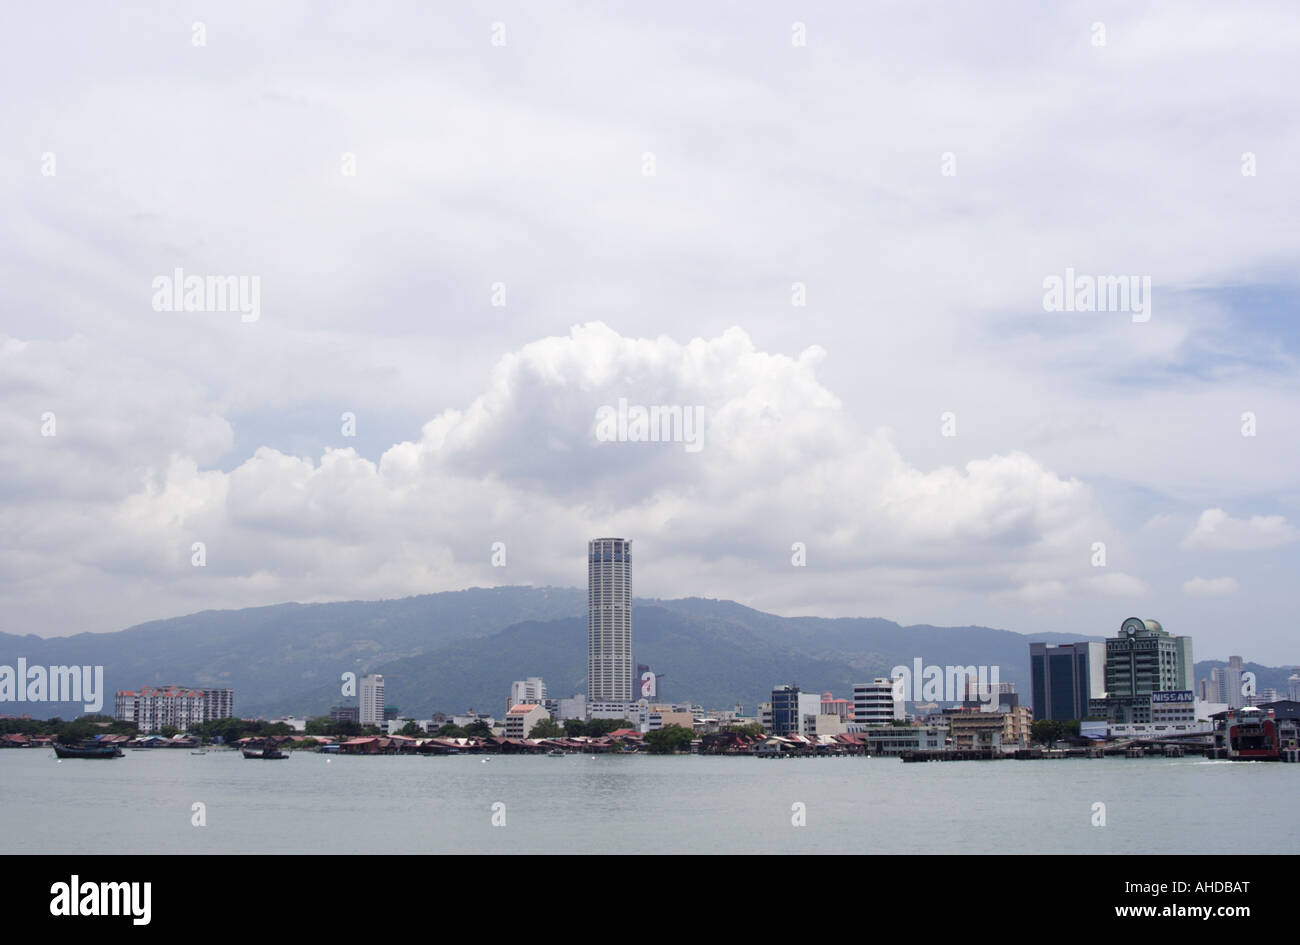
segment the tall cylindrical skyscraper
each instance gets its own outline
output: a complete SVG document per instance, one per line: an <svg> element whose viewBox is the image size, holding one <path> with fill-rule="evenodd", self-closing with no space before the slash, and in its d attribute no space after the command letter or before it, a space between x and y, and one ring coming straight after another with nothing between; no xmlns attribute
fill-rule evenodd
<svg viewBox="0 0 1300 945"><path fill-rule="evenodd" d="M632 618L631 541L618 538L598 538L589 542L588 630L589 670L588 697L590 701L634 701L635 695L632 644Z"/></svg>

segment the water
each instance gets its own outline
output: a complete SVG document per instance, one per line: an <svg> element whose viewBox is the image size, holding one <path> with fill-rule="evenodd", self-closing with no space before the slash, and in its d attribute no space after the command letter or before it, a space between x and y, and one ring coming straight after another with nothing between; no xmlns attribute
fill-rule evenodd
<svg viewBox="0 0 1300 945"><path fill-rule="evenodd" d="M1300 852L1299 765L1126 758L908 764L885 758L760 760L748 757L486 756L328 756L306 752L275 762L245 760L238 752L132 751L113 761L57 760L45 749L0 750L0 853L671 853L1291 853ZM194 803L205 804L207 827L192 826ZM1105 803L1106 826L1092 827L1095 802ZM792 826L796 802L805 805L806 827ZM495 803L504 803L505 826L492 826Z"/></svg>

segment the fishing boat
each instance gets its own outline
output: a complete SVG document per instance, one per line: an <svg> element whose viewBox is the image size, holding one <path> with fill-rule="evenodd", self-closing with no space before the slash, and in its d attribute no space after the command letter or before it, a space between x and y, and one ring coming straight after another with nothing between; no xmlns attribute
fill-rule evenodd
<svg viewBox="0 0 1300 945"><path fill-rule="evenodd" d="M548 757L564 757L566 753L557 748L558 749L553 749L547 752Z"/></svg>
<svg viewBox="0 0 1300 945"><path fill-rule="evenodd" d="M244 758L249 759L254 759L273 760L284 759L289 756L272 745L268 745L262 748L256 748L246 747L242 749Z"/></svg>
<svg viewBox="0 0 1300 945"><path fill-rule="evenodd" d="M54 743L53 747L58 758L77 758L94 759L123 757L124 753L118 746L110 744L106 745L85 744L79 745L65 745Z"/></svg>

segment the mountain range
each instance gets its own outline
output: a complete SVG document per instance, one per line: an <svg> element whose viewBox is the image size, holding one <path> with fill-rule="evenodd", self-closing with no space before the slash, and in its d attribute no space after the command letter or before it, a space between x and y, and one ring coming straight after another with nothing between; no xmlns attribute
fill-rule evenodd
<svg viewBox="0 0 1300 945"><path fill-rule="evenodd" d="M554 698L586 691L586 592L572 588L501 587L468 589L392 600L280 605L200 613L147 623L116 632L49 638L0 634L0 665L15 665L20 656L30 665L103 665L106 696L103 711L112 713L115 690L167 684L234 688L236 713L242 716L322 715L339 702L342 674L378 672L385 675L386 700L414 719L473 709L501 715L513 680L540 675ZM997 665L1001 682L1013 682L1024 703L1030 702L1028 642L1060 643L1103 638L1059 633L1024 634L985 627L904 626L879 618L780 617L725 600L689 598L675 600L637 599L633 615L635 659L661 675L660 701L690 701L712 709L742 705L749 713L780 683L850 698L852 685L921 659L925 665ZM84 712L80 705L61 703L0 703L0 713L69 718ZM1249 665L1260 688L1284 688L1289 669ZM1223 662L1207 661L1196 666L1198 680Z"/></svg>

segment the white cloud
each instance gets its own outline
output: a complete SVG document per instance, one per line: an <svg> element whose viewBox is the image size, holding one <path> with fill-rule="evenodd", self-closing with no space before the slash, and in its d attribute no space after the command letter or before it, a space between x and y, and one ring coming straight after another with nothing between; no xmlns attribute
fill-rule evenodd
<svg viewBox="0 0 1300 945"><path fill-rule="evenodd" d="M1210 579L1196 577L1183 583L1183 592L1189 596L1198 597L1225 596L1236 593L1239 589L1239 583L1235 578L1229 577L1214 578Z"/></svg>
<svg viewBox="0 0 1300 945"><path fill-rule="evenodd" d="M1300 538L1300 531L1281 515L1253 516L1247 519L1230 517L1223 509L1214 508L1203 511L1193 529L1183 541L1182 546L1190 550L1249 551L1273 549L1293 542Z"/></svg>
<svg viewBox="0 0 1300 945"><path fill-rule="evenodd" d="M1108 572L1087 579L1086 584L1096 592L1110 596L1125 597L1136 597L1143 596L1148 593L1148 588L1142 580L1131 575L1120 572Z"/></svg>
<svg viewBox="0 0 1300 945"><path fill-rule="evenodd" d="M328 449L316 460L262 447L228 473L205 468L188 455L159 453L113 501L3 508L4 519L32 555L19 570L29 579L48 565L44 555L72 555L78 567L67 575L84 585L128 571L137 588L152 587L164 607L180 608L189 596L243 603L407 593L499 582L581 583L576 561L589 535L617 530L656 550L639 576L639 592L727 594L750 600L759 573L785 607L820 609L844 600L842 585L864 570L908 567L910 586L953 592L969 586L1046 588L1101 525L1086 486L1058 476L1020 451L925 471L908 463L885 431L862 433L816 374L823 354L814 348L795 358L763 352L738 328L711 339L627 338L598 323L576 327L566 336L541 339L501 358L485 391L463 408L445 410L425 425L421 439L395 444L375 463L348 449ZM677 443L599 442L592 431L596 408L621 398L640 404L702 404L708 417L703 449L693 454ZM507 541L509 571L489 567L487 549L494 540ZM791 569L788 549L797 540L809 548L808 569ZM125 441L108 465L126 464L141 448ZM192 542L206 543L207 567L190 567ZM15 605L22 595L11 581L6 594Z"/></svg>

